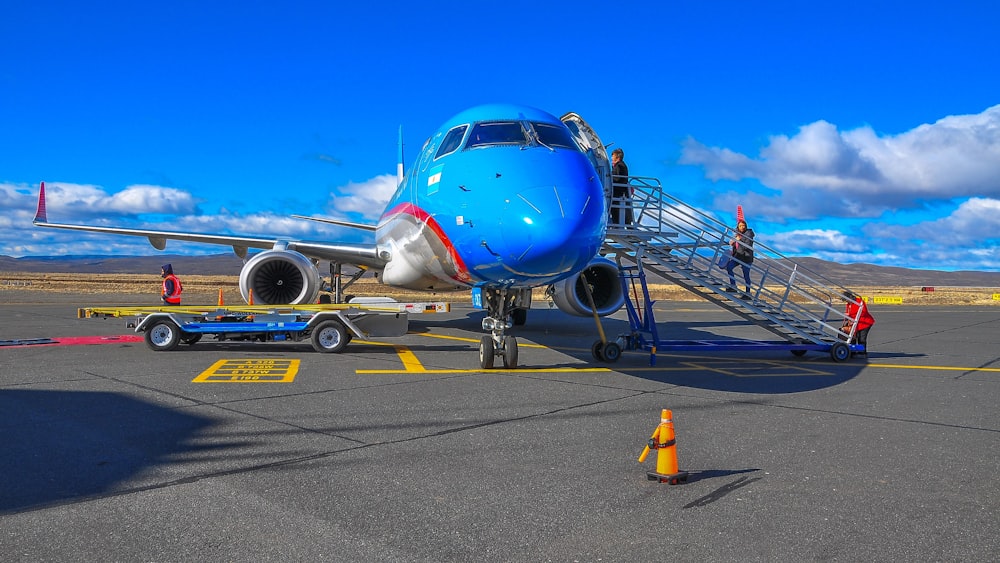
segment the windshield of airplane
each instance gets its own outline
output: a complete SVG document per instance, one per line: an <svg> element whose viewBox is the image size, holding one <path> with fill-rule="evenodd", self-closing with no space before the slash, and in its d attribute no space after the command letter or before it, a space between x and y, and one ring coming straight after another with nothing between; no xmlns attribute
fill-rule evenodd
<svg viewBox="0 0 1000 563"><path fill-rule="evenodd" d="M435 158L435 159L455 151L458 148L468 126L466 125L461 125L450 130L446 135L440 146Z"/></svg>
<svg viewBox="0 0 1000 563"><path fill-rule="evenodd" d="M564 127L549 124L532 122L532 126L536 132L539 143L548 147L561 147L580 150L578 146L574 141L569 131Z"/></svg>
<svg viewBox="0 0 1000 563"><path fill-rule="evenodd" d="M527 145L529 141L527 136L519 121L511 122L484 122L475 124L465 148L471 148L490 145Z"/></svg>
<svg viewBox="0 0 1000 563"><path fill-rule="evenodd" d="M525 129L529 124L516 121L507 122L482 122L474 125L464 148L475 148L489 146L519 146L523 147L537 143L550 148L567 148L579 151L579 147L568 130L557 125L537 122L530 122L531 131Z"/></svg>

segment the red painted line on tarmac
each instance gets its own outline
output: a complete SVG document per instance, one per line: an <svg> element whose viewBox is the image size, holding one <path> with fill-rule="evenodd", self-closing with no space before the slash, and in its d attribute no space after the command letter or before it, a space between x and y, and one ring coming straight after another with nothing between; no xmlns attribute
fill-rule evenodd
<svg viewBox="0 0 1000 563"><path fill-rule="evenodd" d="M96 336L68 337L41 338L31 339L20 339L0 341L0 349L7 348L36 347L61 346L72 345L88 345L105 344L128 343L142 342L145 338L141 335L128 334L124 335Z"/></svg>

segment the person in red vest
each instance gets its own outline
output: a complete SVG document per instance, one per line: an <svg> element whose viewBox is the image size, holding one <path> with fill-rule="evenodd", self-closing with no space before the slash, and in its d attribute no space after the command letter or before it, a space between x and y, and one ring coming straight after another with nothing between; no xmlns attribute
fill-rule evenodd
<svg viewBox="0 0 1000 563"><path fill-rule="evenodd" d="M857 327L851 340L851 344L859 344L865 347L865 351L855 353L858 355L867 356L867 337L871 327L875 324L875 320L869 311L866 302L858 295L850 291L846 291L845 296L848 300L845 310L846 317L841 330L846 334L850 333L856 321Z"/></svg>
<svg viewBox="0 0 1000 563"><path fill-rule="evenodd" d="M177 276L173 274L172 265L168 263L161 267L161 275L163 282L161 296L162 300L165 305L181 305L181 300L182 284Z"/></svg>

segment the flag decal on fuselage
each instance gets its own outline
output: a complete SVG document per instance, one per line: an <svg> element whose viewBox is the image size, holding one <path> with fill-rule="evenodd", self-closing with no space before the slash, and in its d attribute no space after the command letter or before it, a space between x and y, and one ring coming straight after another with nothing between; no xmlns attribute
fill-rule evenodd
<svg viewBox="0 0 1000 563"><path fill-rule="evenodd" d="M432 194L438 191L443 171L444 165L440 165L433 168L429 171L427 182L427 195Z"/></svg>

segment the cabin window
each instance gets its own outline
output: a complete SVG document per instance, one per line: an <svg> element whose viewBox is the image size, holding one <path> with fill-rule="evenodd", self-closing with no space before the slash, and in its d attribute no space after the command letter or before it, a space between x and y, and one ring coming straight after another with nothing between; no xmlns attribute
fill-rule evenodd
<svg viewBox="0 0 1000 563"><path fill-rule="evenodd" d="M570 133L566 128L551 124L532 122L532 126L535 131L540 144L550 147L560 147L573 149L579 151L580 149L573 139Z"/></svg>
<svg viewBox="0 0 1000 563"><path fill-rule="evenodd" d="M519 121L510 122L488 122L478 123L474 125L465 148L472 148L485 146L508 145L528 145L528 138Z"/></svg>
<svg viewBox="0 0 1000 563"><path fill-rule="evenodd" d="M468 127L467 125L460 125L462 126L455 127L448 131L439 148L435 157L435 159L453 152L458 149Z"/></svg>

